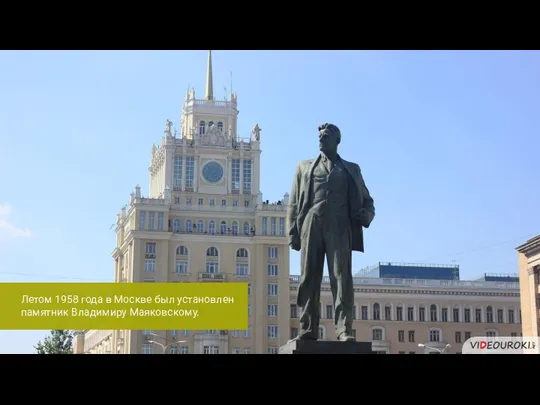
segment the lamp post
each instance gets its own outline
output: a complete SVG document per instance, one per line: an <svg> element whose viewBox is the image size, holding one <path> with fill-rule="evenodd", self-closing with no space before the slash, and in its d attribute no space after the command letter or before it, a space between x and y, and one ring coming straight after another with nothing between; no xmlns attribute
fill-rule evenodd
<svg viewBox="0 0 540 405"><path fill-rule="evenodd" d="M452 345L448 344L442 349L441 349L424 344L421 343L417 345L420 347L422 347L439 352L439 354L445 354L448 348L452 347L450 346Z"/></svg>
<svg viewBox="0 0 540 405"><path fill-rule="evenodd" d="M164 340L166 344L164 344L153 339L149 340L148 339L148 343L155 344L161 347L162 349L162 354L166 354L169 347L174 346L180 343L185 343L188 341L175 341L171 342L169 341L165 338L161 336L154 333L151 333L146 336L151 336L159 338Z"/></svg>

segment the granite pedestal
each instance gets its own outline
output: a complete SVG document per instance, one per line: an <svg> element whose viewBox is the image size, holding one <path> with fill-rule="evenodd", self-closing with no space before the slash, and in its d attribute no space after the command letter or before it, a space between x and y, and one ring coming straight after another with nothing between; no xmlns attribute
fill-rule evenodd
<svg viewBox="0 0 540 405"><path fill-rule="evenodd" d="M280 347L279 354L372 354L372 342L351 342L329 341L301 340L293 340Z"/></svg>

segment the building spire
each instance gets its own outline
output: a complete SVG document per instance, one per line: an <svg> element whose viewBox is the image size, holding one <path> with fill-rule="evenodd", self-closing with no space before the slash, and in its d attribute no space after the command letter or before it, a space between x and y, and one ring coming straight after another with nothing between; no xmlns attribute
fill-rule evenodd
<svg viewBox="0 0 540 405"><path fill-rule="evenodd" d="M207 72L206 83L206 87L205 100L207 100L211 101L214 99L213 92L213 86L212 65L212 52L210 49L208 52Z"/></svg>

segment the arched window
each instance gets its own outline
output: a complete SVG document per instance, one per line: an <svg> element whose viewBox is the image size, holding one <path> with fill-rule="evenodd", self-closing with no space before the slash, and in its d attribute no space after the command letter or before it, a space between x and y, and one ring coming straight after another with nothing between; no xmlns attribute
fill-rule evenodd
<svg viewBox="0 0 540 405"><path fill-rule="evenodd" d="M216 247L210 247L207 249L206 256L206 273L219 273L219 253Z"/></svg>
<svg viewBox="0 0 540 405"><path fill-rule="evenodd" d="M373 319L376 320L380 320L380 305L378 303L374 303L376 304L373 304Z"/></svg>

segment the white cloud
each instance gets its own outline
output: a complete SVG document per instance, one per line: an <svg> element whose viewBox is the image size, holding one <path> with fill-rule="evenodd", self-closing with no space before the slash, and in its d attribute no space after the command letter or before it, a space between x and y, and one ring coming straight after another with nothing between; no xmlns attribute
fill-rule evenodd
<svg viewBox="0 0 540 405"><path fill-rule="evenodd" d="M8 204L0 204L0 237L4 236L9 238L26 237L30 237L34 235L31 230L27 228L19 228L9 222L8 219L11 215L12 211L12 207Z"/></svg>

